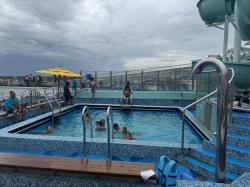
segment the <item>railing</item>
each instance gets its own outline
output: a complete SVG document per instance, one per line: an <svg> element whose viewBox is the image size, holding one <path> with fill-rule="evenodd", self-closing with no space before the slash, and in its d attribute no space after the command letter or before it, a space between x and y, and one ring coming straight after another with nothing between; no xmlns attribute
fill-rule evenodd
<svg viewBox="0 0 250 187"><path fill-rule="evenodd" d="M191 104L185 107L182 111L182 133L181 148L181 152L183 156L184 154L184 127L185 115L185 111L192 106L193 106L209 97L218 92L218 90L216 90L198 100ZM228 82L229 86L231 84L232 86L233 82L233 79L235 74L233 69L232 68L228 68L230 71L231 69L232 75L229 81ZM232 120L232 110L233 106L232 105L232 100L231 101L230 110L230 120ZM233 94L232 95L233 89L231 89L231 98L232 99Z"/></svg>
<svg viewBox="0 0 250 187"><path fill-rule="evenodd" d="M48 98L46 94L42 94L40 93L39 99L41 95L44 96L48 103L51 109L52 113L52 125L54 125L54 112L53 107Z"/></svg>
<svg viewBox="0 0 250 187"><path fill-rule="evenodd" d="M47 98L50 93L54 98L57 103L59 110L60 118L61 120L61 107L59 102L56 97L53 93L50 92L46 94ZM53 110L53 109L52 108L52 110Z"/></svg>
<svg viewBox="0 0 250 187"><path fill-rule="evenodd" d="M111 116L111 123L112 127L111 125L112 133L112 139L114 139L114 135L113 122L112 108L110 107L108 107L106 115L106 119L108 127L107 129L108 131L108 138L107 147L108 149L107 156L108 154L107 158L110 159L110 127L109 116Z"/></svg>
<svg viewBox="0 0 250 187"><path fill-rule="evenodd" d="M82 148L83 152L82 150L83 154L83 157L86 157L86 124L84 116L86 110L88 113L88 117L90 121L90 138L93 138L93 132L92 123L92 119L88 106L85 106L82 111L82 115L83 129L83 150Z"/></svg>

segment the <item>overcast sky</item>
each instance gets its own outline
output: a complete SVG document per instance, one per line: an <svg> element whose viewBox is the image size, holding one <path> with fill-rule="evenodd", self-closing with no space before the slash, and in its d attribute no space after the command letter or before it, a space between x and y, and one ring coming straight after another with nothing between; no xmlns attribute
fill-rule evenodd
<svg viewBox="0 0 250 187"><path fill-rule="evenodd" d="M86 0L47 0L43 1L39 0L0 0L0 75L17 75L34 74L36 70L51 68L61 65L65 68L78 73L80 70L89 71L108 71L129 70L153 67L167 66L173 64L179 64L190 63L191 60L205 58L210 54L218 54L222 55L223 31L215 28L207 27L200 18L196 4L199 0ZM233 28L230 27L229 47L232 47Z"/></svg>

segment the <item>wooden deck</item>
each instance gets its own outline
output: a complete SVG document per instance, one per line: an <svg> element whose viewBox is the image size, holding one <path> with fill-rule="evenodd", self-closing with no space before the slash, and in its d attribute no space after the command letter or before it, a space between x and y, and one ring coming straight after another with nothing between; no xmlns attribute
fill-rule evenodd
<svg viewBox="0 0 250 187"><path fill-rule="evenodd" d="M23 154L0 153L0 167L7 168L23 169L32 170L46 171L55 172L61 172L82 174L104 176L116 177L129 178L137 178L141 179L140 171L144 171L151 170L155 171L155 164L148 163L126 162L118 161L100 160L96 160L64 157L50 156L31 155ZM153 175L150 179L155 180L157 176Z"/></svg>

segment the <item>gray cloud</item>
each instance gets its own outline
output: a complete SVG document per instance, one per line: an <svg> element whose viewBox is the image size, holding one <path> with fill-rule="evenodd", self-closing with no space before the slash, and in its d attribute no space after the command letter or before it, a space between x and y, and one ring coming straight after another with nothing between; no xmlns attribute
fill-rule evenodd
<svg viewBox="0 0 250 187"><path fill-rule="evenodd" d="M223 31L215 28L207 28L200 18L196 4L198 2L191 0L160 0L156 1L140 0L135 1L129 0L125 1L109 0L105 1L99 0L77 0L73 2L66 0L57 0L46 2L38 0L28 0L20 1L2 0L0 3L0 43L0 61L1 67L6 67L0 69L0 75L18 74L19 75L30 73L34 73L35 70L55 67L61 65L73 71L87 70L91 71L95 70L104 71L115 70L136 69L182 63L189 63L191 59L203 58L211 54L221 54L222 50L223 36ZM234 34L231 32L230 37Z"/></svg>

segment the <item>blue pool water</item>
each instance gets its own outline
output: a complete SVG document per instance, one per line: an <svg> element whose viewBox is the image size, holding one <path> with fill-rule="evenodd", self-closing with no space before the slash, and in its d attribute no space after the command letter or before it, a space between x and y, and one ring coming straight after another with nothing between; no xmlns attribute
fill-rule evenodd
<svg viewBox="0 0 250 187"><path fill-rule="evenodd" d="M132 137L138 140L156 141L161 142L166 142L181 143L181 134L182 120L181 115L177 112L154 111L134 110L131 112L129 111L113 110L113 117L114 123L118 123L121 131L122 127L126 126L128 131L132 133ZM83 128L81 115L82 109L77 109L66 114L61 117L61 124L55 124L53 128L56 131L45 135L54 136L58 136L83 137ZM185 123L185 143L194 144L198 144L202 143L202 139L193 129L186 121ZM95 127L95 121L102 119L106 119L106 109L90 109L90 114L94 117L92 125ZM51 125L51 122L48 122L41 125L34 129L24 132L30 134L35 134L41 132L45 130L46 126ZM93 130L93 138L107 138L107 131L97 131ZM115 133L115 139L123 139L126 135L122 133ZM90 126L88 123L86 129L87 133L87 137L90 137Z"/></svg>

